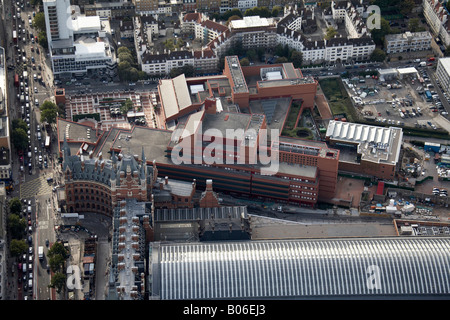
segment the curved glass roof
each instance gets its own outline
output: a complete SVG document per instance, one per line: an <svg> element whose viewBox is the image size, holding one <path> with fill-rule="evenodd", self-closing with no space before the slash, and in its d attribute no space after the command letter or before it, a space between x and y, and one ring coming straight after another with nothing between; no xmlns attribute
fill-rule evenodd
<svg viewBox="0 0 450 320"><path fill-rule="evenodd" d="M430 295L450 295L450 238L389 238L371 239L350 239L234 242L218 243L160 244L153 248L153 259L152 263L153 275L153 294L163 299L223 299L246 298L293 298L349 296Z"/></svg>

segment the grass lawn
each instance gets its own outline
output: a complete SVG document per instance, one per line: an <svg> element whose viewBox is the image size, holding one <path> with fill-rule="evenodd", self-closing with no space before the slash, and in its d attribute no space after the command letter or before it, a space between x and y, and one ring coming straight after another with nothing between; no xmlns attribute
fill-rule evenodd
<svg viewBox="0 0 450 320"><path fill-rule="evenodd" d="M327 99L329 103L332 114L335 115L345 114L345 116L349 122L353 122L357 120L357 115L348 95L340 78L332 78L328 79L324 79L319 81L321 88Z"/></svg>
<svg viewBox="0 0 450 320"><path fill-rule="evenodd" d="M301 102L297 101L293 101L290 108L289 113L287 118L283 129L286 130L290 130L294 129L300 110L301 106Z"/></svg>

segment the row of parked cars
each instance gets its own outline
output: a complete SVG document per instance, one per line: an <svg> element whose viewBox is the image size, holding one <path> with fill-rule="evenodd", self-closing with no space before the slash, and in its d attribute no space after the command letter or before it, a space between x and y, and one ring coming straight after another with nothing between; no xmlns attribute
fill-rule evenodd
<svg viewBox="0 0 450 320"><path fill-rule="evenodd" d="M434 187L432 193L434 193L432 194L436 196L438 195L442 197L447 197L448 195L447 189L440 188L436 187Z"/></svg>

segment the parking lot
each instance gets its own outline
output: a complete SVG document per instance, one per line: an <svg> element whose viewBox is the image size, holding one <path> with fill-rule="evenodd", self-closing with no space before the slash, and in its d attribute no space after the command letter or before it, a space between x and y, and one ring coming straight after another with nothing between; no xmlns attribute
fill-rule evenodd
<svg viewBox="0 0 450 320"><path fill-rule="evenodd" d="M376 76L357 77L353 77L345 81L347 90L357 108L365 119L387 124L419 128L433 130L440 128L437 117L447 117L448 114L434 85L432 79L434 72L432 68L415 66L418 73L413 73L405 75L402 79L395 78L382 81ZM445 95L445 99L449 98Z"/></svg>

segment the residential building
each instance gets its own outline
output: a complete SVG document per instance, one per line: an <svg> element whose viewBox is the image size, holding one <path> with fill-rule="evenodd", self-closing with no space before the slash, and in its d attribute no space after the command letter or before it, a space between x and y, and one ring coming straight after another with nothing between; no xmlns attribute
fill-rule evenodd
<svg viewBox="0 0 450 320"><path fill-rule="evenodd" d="M121 1L107 2L96 2L93 4L89 4L84 6L84 12L86 16L98 16L103 19L110 19L108 18L116 19L126 17L132 17L136 14L135 5L131 1L127 1L119 0Z"/></svg>
<svg viewBox="0 0 450 320"><path fill-rule="evenodd" d="M450 92L450 58L439 58L437 63L436 74L437 79L438 79L443 90L448 93Z"/></svg>
<svg viewBox="0 0 450 320"><path fill-rule="evenodd" d="M431 29L431 31L435 37L439 37L446 47L450 45L450 24L449 13L445 7L445 4L437 0L423 0L423 14L427 22Z"/></svg>
<svg viewBox="0 0 450 320"><path fill-rule="evenodd" d="M123 38L133 38L134 36L134 25L132 20L126 21L121 20L120 23L120 37Z"/></svg>
<svg viewBox="0 0 450 320"><path fill-rule="evenodd" d="M146 53L142 55L141 61L141 67L143 71L150 75L168 75L173 68L180 68L186 65L194 66L194 57L193 52L189 51L174 51L169 53L159 54L150 54Z"/></svg>
<svg viewBox="0 0 450 320"><path fill-rule="evenodd" d="M135 6L136 13L141 14L156 14L160 12L158 10L159 6L159 0L133 0L133 2Z"/></svg>
<svg viewBox="0 0 450 320"><path fill-rule="evenodd" d="M235 41L241 42L244 49L255 48L272 48L276 46L276 24L274 18L262 18L258 16L247 16L240 20L232 20L229 25L230 32Z"/></svg>
<svg viewBox="0 0 450 320"><path fill-rule="evenodd" d="M429 50L431 49L432 35L428 31L412 33L408 31L402 34L390 34L385 36L385 43L386 53L390 54L391 53L412 52L416 51Z"/></svg>

